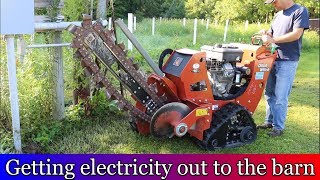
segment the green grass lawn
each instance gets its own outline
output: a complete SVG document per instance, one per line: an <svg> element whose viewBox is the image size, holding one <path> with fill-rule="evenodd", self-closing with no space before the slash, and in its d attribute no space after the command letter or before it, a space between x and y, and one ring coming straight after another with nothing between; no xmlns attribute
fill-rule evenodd
<svg viewBox="0 0 320 180"><path fill-rule="evenodd" d="M189 137L166 139L159 139L149 136L143 136L136 133L131 130L124 116L117 116L110 114L104 116L100 116L86 121L85 126L74 128L71 132L67 132L60 138L55 140L49 147L48 152L51 153L319 153L319 51L314 49L312 50L304 51L301 58L290 100L288 119L286 123L286 131L282 137L272 138L267 136L267 130L260 130L256 141L252 144L236 148L219 150L211 152L201 150ZM212 44L222 41L223 33L223 27L217 28L213 27L209 30L205 30L204 26L200 26L198 41L197 45L192 45L192 30L179 26L177 22L169 27L167 26L159 27L155 36L151 36L151 25L149 29L146 21L141 28L135 33L139 40L155 60L164 48L181 48L186 47L197 49L202 45L207 44ZM244 33L236 28L231 26L229 41L250 41L248 34L252 34L258 30L258 27L252 27L249 32ZM254 115L255 122L258 124L264 122L265 100L261 99L260 103ZM135 51L131 54L143 64L140 56ZM122 34L119 39L125 40ZM193 26L190 22L188 26Z"/></svg>

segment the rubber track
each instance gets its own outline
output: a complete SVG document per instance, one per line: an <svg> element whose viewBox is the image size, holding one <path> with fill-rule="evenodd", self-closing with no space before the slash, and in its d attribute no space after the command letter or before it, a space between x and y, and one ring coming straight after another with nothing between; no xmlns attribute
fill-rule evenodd
<svg viewBox="0 0 320 180"><path fill-rule="evenodd" d="M204 132L204 137L203 141L197 140L196 141L198 145L202 148L206 150L213 150L217 148L223 148L227 145L226 144L226 143L218 145L218 146L214 148L214 149L209 146L210 141L212 137L219 137L218 141L223 142L228 142L226 141L227 133L229 132L220 133L222 132L218 133L218 132L221 127L225 125L228 125L229 121L232 117L236 115L237 112L245 110L248 114L250 114L245 108L239 105L232 103L230 103L224 106L219 110L214 113L210 128ZM228 144L227 146L232 146L234 147L243 145L249 143L239 143L232 145L233 144ZM253 119L252 118L251 116L247 118ZM253 125L254 125L253 121L252 121Z"/></svg>

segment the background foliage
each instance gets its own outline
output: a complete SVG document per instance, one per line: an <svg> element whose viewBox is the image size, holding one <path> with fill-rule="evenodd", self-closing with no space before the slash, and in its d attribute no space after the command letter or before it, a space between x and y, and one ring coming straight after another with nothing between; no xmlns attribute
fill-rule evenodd
<svg viewBox="0 0 320 180"><path fill-rule="evenodd" d="M115 14L117 18L126 18L128 13L133 13L139 17L153 17L176 18L208 18L220 20L222 21L227 19L239 21L249 20L251 22L265 22L267 19L269 22L275 12L274 8L270 5L265 5L263 0L151 0L114 0ZM81 20L81 13L90 12L90 1L86 0L66 0L65 2L64 15L71 20ZM309 10L311 18L318 18L320 9L319 4L319 0L295 0L295 2L304 6ZM110 16L110 10L108 15Z"/></svg>

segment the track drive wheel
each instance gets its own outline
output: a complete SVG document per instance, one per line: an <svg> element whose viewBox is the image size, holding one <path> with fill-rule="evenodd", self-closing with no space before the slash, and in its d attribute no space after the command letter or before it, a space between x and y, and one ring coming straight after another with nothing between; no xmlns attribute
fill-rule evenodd
<svg viewBox="0 0 320 180"><path fill-rule="evenodd" d="M190 108L186 105L182 103L174 102L165 105L158 109L152 117L151 120L150 127L150 131L153 136L161 138L170 138L174 136L174 127L171 123L179 121L182 119L191 112Z"/></svg>
<svg viewBox="0 0 320 180"><path fill-rule="evenodd" d="M206 150L212 150L220 148L227 148L236 147L254 142L256 140L257 136L256 126L250 113L243 107L237 104L229 103L223 107L219 110L214 113L210 128L204 132L204 136L203 141L197 140L197 144L201 147Z"/></svg>

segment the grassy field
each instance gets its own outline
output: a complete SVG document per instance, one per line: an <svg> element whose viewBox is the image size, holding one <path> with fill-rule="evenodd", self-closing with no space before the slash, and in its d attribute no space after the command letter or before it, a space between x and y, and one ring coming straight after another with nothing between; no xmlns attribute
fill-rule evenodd
<svg viewBox="0 0 320 180"><path fill-rule="evenodd" d="M34 85L19 96L22 100L22 130L34 129L24 136L24 149L28 152L53 153L319 153L319 36L313 32L306 32L304 38L304 45L302 54L290 100L288 116L285 133L282 137L270 138L265 134L269 131L263 130L259 131L257 140L252 144L237 148L220 150L209 152L201 150L189 137L166 139L159 139L149 136L144 136L137 134L131 130L124 114L114 109L102 96L96 97L96 113L91 117L83 117L83 109L79 106L68 106L66 119L58 122L50 119L50 109L43 109L49 116L44 116L40 107L49 107L46 103L42 106L37 103L45 103L50 96L47 92L50 86L46 82L50 78L41 81L41 77L46 77L46 69L50 69L44 51L35 50L29 56L30 60L28 64L42 70L29 69L24 66L24 71L18 71L18 79L26 75L30 75L25 82L21 80L18 87L28 87L32 83L36 84L43 83L38 86ZM212 23L208 31L199 21L197 44L192 46L193 30L193 24L191 20L183 28L181 20L157 21L155 36L151 36L151 19L146 19L138 23L135 35L153 59L157 59L161 52L166 48L174 49L187 47L193 49L198 49L203 45L208 45L222 42L224 26L215 27ZM268 28L268 25L262 24L260 28L256 25L250 25L248 30L244 31L244 24L231 24L228 34L227 42L250 42L250 36L262 28ZM73 50L64 50L65 58L66 103L70 104L72 93L72 79L74 64L72 56ZM9 126L4 128L0 127L0 145L4 143L7 149L11 143ZM255 122L260 125L264 120L265 101L262 99L254 115ZM148 71L150 70L140 55L135 50L130 54ZM123 34L118 32L118 38L122 41L127 42ZM71 36L66 32L64 36L64 41L70 41ZM42 41L44 34L38 36L38 42ZM38 111L38 116L34 117ZM27 97L29 92L31 96Z"/></svg>

